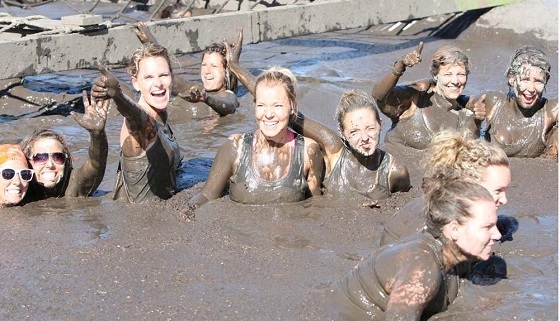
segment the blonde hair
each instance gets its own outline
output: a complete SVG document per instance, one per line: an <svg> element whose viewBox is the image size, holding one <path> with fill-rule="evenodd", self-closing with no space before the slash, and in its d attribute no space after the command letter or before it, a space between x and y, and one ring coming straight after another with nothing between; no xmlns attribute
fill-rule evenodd
<svg viewBox="0 0 560 321"><path fill-rule="evenodd" d="M339 130L342 134L344 128L343 127L343 120L346 113L356 110L363 109L367 109L372 110L374 114L377 122L381 126L381 120L379 115L378 108L376 101L372 96L361 90L348 90L343 93L335 111L335 115L338 125Z"/></svg>
<svg viewBox="0 0 560 321"><path fill-rule="evenodd" d="M482 140L472 137L470 133L465 132L447 131L442 131L434 136L423 158L422 163L425 172L423 177L431 177L436 175L438 168L443 167L450 168L460 173L462 177L479 182L484 181L486 172L485 169L491 166L502 166L509 167L509 159L502 149Z"/></svg>
<svg viewBox="0 0 560 321"><path fill-rule="evenodd" d="M276 66L268 69L264 71L260 74L256 80L255 85L255 94L257 89L260 84L275 85L282 85L285 90L289 100L292 105L292 109L294 117L298 113L297 90L297 80L295 76L289 69L281 67ZM254 97L254 102L256 102L256 97Z"/></svg>

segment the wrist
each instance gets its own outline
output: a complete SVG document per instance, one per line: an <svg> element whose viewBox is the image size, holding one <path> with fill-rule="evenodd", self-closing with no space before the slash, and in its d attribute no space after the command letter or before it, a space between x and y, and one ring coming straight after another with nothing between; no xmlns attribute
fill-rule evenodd
<svg viewBox="0 0 560 321"><path fill-rule="evenodd" d="M398 77L402 76L404 73L406 69L406 67L402 62L402 60L397 60L393 65L391 72L393 74Z"/></svg>

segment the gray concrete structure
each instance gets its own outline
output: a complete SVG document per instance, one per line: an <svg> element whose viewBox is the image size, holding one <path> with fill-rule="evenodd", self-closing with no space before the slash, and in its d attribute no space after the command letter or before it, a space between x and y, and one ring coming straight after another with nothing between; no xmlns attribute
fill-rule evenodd
<svg viewBox="0 0 560 321"><path fill-rule="evenodd" d="M516 0L380 0L335 0L296 5L289 5L272 8L252 10L153 22L148 25L161 44L167 47L172 54L181 54L199 51L214 42L224 39L235 39L237 27L243 27L245 43L252 43L302 35L369 26L384 23L423 18L425 17L517 2ZM131 54L140 44L131 26L120 26L78 33L36 36L27 36L20 39L0 41L0 79L10 78L56 71L95 67L95 61L99 60L108 65L125 65Z"/></svg>

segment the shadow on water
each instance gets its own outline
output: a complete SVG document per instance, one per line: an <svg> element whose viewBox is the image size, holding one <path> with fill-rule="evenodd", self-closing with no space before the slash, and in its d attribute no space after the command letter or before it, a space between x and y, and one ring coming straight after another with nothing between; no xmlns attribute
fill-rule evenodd
<svg viewBox="0 0 560 321"><path fill-rule="evenodd" d="M178 172L177 179L177 192L192 187L198 183L206 180L208 176L213 162L213 158L200 157L181 161L181 166Z"/></svg>

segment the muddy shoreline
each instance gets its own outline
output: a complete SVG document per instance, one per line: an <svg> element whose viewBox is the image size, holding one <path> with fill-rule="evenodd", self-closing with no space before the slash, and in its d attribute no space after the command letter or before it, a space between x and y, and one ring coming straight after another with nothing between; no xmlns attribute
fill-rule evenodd
<svg viewBox="0 0 560 321"><path fill-rule="evenodd" d="M84 199L52 199L1 210L4 222L0 227L0 320L94 320L103 319L144 320L339 320L328 298L334 283L377 247L384 222L397 210L418 195L421 173L418 164L421 152L390 147L389 151L409 167L413 188L410 192L396 194L373 209L324 196L293 204L270 206L250 206L234 203L226 197L211 202L197 210L195 220L186 220L178 212L201 187L216 151L230 134L252 130L254 126L250 94L240 94L241 107L236 114L218 119L191 118L182 111L179 100L171 112L172 127L178 136L185 160L179 181L182 190L170 200L139 205L111 201L119 150L117 136L123 119L112 110L107 127L110 149L106 176L95 197ZM334 128L334 108L344 90L354 88L370 91L374 80L384 74L395 59L424 40L424 62L406 72L401 81L427 78L429 57L441 46L454 43L467 51L474 65L466 91L468 95L487 90L507 90L504 71L512 52L523 43L541 46L550 56L553 71L545 96L558 97L558 43L499 27L487 28L473 24L456 39L443 39L415 33L396 35L385 34L378 28L341 31L244 46L241 62L254 72L273 65L281 65L293 69L300 82L300 108L306 114ZM508 278L490 286L478 286L465 282L458 298L448 311L433 317L432 320L558 320L558 166L556 161L540 159L511 159L512 183L508 193L508 202L498 213L516 218L520 225L511 240L496 246L495 252L507 262ZM67 136L77 164L81 164L87 151L88 136L67 114L36 114L38 106L13 102L0 105L1 142L16 142L37 127L55 127ZM57 87L56 78L85 85L97 76L95 70L61 74L43 85ZM181 76L197 79L199 54L179 58ZM384 132L390 126L388 119L383 119Z"/></svg>

